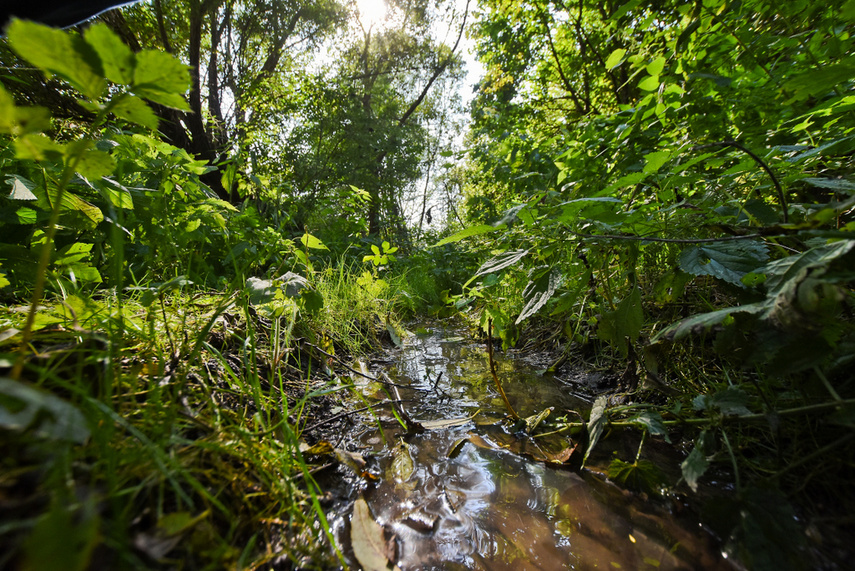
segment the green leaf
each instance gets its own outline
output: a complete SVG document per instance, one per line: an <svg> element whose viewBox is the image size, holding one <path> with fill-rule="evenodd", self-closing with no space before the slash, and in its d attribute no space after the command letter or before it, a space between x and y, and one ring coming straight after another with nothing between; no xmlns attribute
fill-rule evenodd
<svg viewBox="0 0 855 571"><path fill-rule="evenodd" d="M653 76L648 76L641 80L638 85L638 88L645 91L653 91L658 90L660 85L660 81L658 75Z"/></svg>
<svg viewBox="0 0 855 571"><path fill-rule="evenodd" d="M779 292L796 282L800 282L809 270L813 268L826 268L833 263L839 263L845 265L852 262L852 255L855 250L855 240L849 239L835 242L812 248L800 254L773 261L756 272L766 274L765 286L770 293Z"/></svg>
<svg viewBox="0 0 855 571"><path fill-rule="evenodd" d="M146 50L137 54L132 89L135 94L165 106L185 111L191 110L183 94L190 88L189 70L186 66L171 55L167 53L155 50Z"/></svg>
<svg viewBox="0 0 855 571"><path fill-rule="evenodd" d="M130 48L103 22L97 22L89 27L84 34L85 41L94 49L100 58L106 78L118 84L130 84L133 79L133 75L135 64L135 57Z"/></svg>
<svg viewBox="0 0 855 571"><path fill-rule="evenodd" d="M245 290L249 296L250 305L262 305L273 301L279 288L274 285L274 281L251 277L246 280Z"/></svg>
<svg viewBox="0 0 855 571"><path fill-rule="evenodd" d="M34 133L18 137L14 141L15 157L19 159L28 159L38 161L49 160L54 161L58 161L62 159L65 151L65 147L40 133Z"/></svg>
<svg viewBox="0 0 855 571"><path fill-rule="evenodd" d="M756 303L726 308L712 312L705 313L693 316L672 325L661 331L652 339L653 344L662 339L677 341L691 334L700 334L706 332L709 328L722 322L731 314L743 313L754 314L765 312L773 307L774 300L766 300Z"/></svg>
<svg viewBox="0 0 855 571"><path fill-rule="evenodd" d="M600 395L595 401L590 414L589 420L587 424L587 429L589 437L589 443L583 461L583 466L587 461L588 457L595 447L602 434L607 421L606 409L608 402L608 395Z"/></svg>
<svg viewBox="0 0 855 571"><path fill-rule="evenodd" d="M670 440L667 429L660 414L653 411L645 411L631 418L630 421L638 423L645 427L648 433L653 436L663 436L664 440L670 443Z"/></svg>
<svg viewBox="0 0 855 571"><path fill-rule="evenodd" d="M526 303L515 322L517 325L535 313L548 302L562 282L562 275L556 268L534 281L529 283L523 291L523 298Z"/></svg>
<svg viewBox="0 0 855 571"><path fill-rule="evenodd" d="M649 75L652 76L658 77L664 69L666 61L666 57L661 56L646 66L646 70Z"/></svg>
<svg viewBox="0 0 855 571"><path fill-rule="evenodd" d="M623 62L624 55L626 54L626 50L621 48L615 50L610 54L606 60L605 65L608 70L610 70Z"/></svg>
<svg viewBox="0 0 855 571"><path fill-rule="evenodd" d="M87 149L79 158L76 164L76 171L85 177L92 179L97 179L112 174L116 166L115 160L106 152L95 149Z"/></svg>
<svg viewBox="0 0 855 571"><path fill-rule="evenodd" d="M490 225L480 225L467 228L443 239L430 247L433 248L447 244L457 242L466 238L504 229L505 225L494 226Z"/></svg>
<svg viewBox="0 0 855 571"><path fill-rule="evenodd" d="M614 347L619 350L622 356L626 357L628 353L628 342L633 342L638 338L643 324L643 310L640 290L636 286L618 305L615 311L604 312L599 323L598 332L599 338L610 343Z"/></svg>
<svg viewBox="0 0 855 571"><path fill-rule="evenodd" d="M645 164L643 171L646 173L653 173L658 172L661 167L671 158L671 152L667 151L658 151L652 152L644 156Z"/></svg>
<svg viewBox="0 0 855 571"><path fill-rule="evenodd" d="M30 431L38 437L56 441L67 441L82 444L89 438L90 432L85 417L76 407L62 399L49 393L11 379L0 377L0 425L3 429L18 432Z"/></svg>
<svg viewBox="0 0 855 571"><path fill-rule="evenodd" d="M657 495L661 493L661 489L665 481L665 478L658 466L649 460L639 460L634 463L628 463L619 459L613 459L609 467L608 477L612 480L631 489L653 495Z"/></svg>
<svg viewBox="0 0 855 571"><path fill-rule="evenodd" d="M104 178L103 181L116 188L104 184L100 185L99 189L103 197L115 207L125 209L132 210L134 206L132 196L129 190L117 182L110 179Z"/></svg>
<svg viewBox="0 0 855 571"><path fill-rule="evenodd" d="M691 452L681 464L682 475L686 482L693 492L697 492L698 482L701 476L705 473L709 466L709 462L701 449L696 445Z"/></svg>
<svg viewBox="0 0 855 571"><path fill-rule="evenodd" d="M740 387L734 386L729 386L711 395L699 395L693 399L693 406L696 411L709 411L713 409L718 409L723 414L727 416L743 416L751 414L751 411L747 408L748 396Z"/></svg>
<svg viewBox="0 0 855 571"><path fill-rule="evenodd" d="M29 21L14 20L7 29L7 36L10 46L22 57L43 70L54 74L62 78L83 94L93 100L100 98L106 87L106 82L102 76L99 59L92 48L79 37L70 32L62 31Z"/></svg>
<svg viewBox="0 0 855 571"><path fill-rule="evenodd" d="M761 242L753 240L741 240L737 241L719 242L690 247L682 251L679 262L681 269L694 275L710 275L741 287L745 287L741 280L743 276L756 269L769 257L767 246Z"/></svg>
<svg viewBox="0 0 855 571"><path fill-rule="evenodd" d="M132 123L155 130L159 127L159 119L150 107L141 99L128 94L122 94L122 99L112 106L112 112L118 117L126 120Z"/></svg>
<svg viewBox="0 0 855 571"><path fill-rule="evenodd" d="M300 243L305 247L311 249L328 250L328 248L317 238L311 234L305 233L300 239Z"/></svg>
<svg viewBox="0 0 855 571"><path fill-rule="evenodd" d="M495 273L514 265L522 259L528 254L528 250L512 250L498 255L485 262L479 269L475 276L479 276L491 273Z"/></svg>
<svg viewBox="0 0 855 571"><path fill-rule="evenodd" d="M310 314L314 314L321 310L324 306L325 301L323 295L316 291L310 289L306 289L301 292L301 303L304 311Z"/></svg>

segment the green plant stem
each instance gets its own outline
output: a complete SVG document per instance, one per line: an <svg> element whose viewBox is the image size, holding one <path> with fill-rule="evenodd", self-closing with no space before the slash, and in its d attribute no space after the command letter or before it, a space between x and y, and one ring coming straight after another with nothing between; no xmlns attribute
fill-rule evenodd
<svg viewBox="0 0 855 571"><path fill-rule="evenodd" d="M831 396L835 401L839 403L843 400L830 383L827 378L820 369L816 366L814 366L813 369L815 373L819 378Z"/></svg>
<svg viewBox="0 0 855 571"><path fill-rule="evenodd" d="M735 454L725 431L722 429L721 431L722 437L731 459L734 471L735 485L738 494L742 490L740 477L737 460Z"/></svg>
<svg viewBox="0 0 855 571"><path fill-rule="evenodd" d="M730 423L768 421L768 415L763 413L738 416L722 416L716 419L706 418L696 418L669 420L665 420L661 423L666 426L699 426L710 425L717 422L724 424ZM843 400L821 403L777 411L776 413L779 417L794 416L822 412L846 406L855 406L855 399L847 399ZM537 434L538 437L561 433L574 428L585 428L587 424L583 422L565 423L562 427L550 432ZM607 423L611 428L627 428L643 426L642 423L631 421L617 421Z"/></svg>
<svg viewBox="0 0 855 571"><path fill-rule="evenodd" d="M513 419L517 420L520 418L511 405L504 391L496 371L493 355L492 340L492 320L491 317L488 321L488 333L487 346L490 371L497 389L500 394L509 413Z"/></svg>

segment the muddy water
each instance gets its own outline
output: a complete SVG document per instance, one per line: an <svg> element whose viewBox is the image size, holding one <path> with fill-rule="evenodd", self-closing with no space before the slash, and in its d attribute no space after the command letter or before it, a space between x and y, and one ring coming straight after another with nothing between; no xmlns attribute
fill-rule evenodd
<svg viewBox="0 0 855 571"><path fill-rule="evenodd" d="M393 381L413 389L399 389L405 411L416 420L437 421L424 432L402 439L388 415L380 432L375 424L367 423L353 435L348 448L374 458L379 479L362 492L374 519L397 537L395 561L402 571L421 569L548 570L571 569L700 569L731 568L714 547L713 541L695 522L678 519L667 510L621 490L593 471L573 472L558 464L574 443L562 437L534 438L504 419L506 410L491 377L484 345L462 339L459 332L434 328L426 335L413 337L393 361L381 367ZM498 373L511 403L522 418L552 407L553 417L590 409L590 403L572 395L571 388L548 376L539 376L530 364L497 354ZM346 518L338 525L340 535L346 535ZM365 386L363 391L370 396L377 387ZM469 418L454 424L441 422Z"/></svg>

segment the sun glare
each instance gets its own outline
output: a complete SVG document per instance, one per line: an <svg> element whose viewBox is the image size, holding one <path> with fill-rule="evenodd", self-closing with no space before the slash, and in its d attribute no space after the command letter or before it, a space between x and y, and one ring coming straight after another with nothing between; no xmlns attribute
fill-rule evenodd
<svg viewBox="0 0 855 571"><path fill-rule="evenodd" d="M378 28L386 18L388 10L388 6L385 0L356 0L357 7L359 15L359 20L363 27L368 28Z"/></svg>

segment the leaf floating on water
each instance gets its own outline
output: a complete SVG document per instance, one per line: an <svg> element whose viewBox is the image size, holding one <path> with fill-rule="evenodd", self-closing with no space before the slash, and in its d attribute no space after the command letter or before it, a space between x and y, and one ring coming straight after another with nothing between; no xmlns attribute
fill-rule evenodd
<svg viewBox="0 0 855 571"><path fill-rule="evenodd" d="M336 459L341 463L352 469L357 475L363 475L367 466L366 462L362 455L341 449L335 449L334 451Z"/></svg>
<svg viewBox="0 0 855 571"><path fill-rule="evenodd" d="M450 419L430 420L422 420L416 421L424 428L428 430L434 430L458 426L462 426L476 417L481 412L478 409L475 413L468 417Z"/></svg>
<svg viewBox="0 0 855 571"><path fill-rule="evenodd" d="M413 459L410 453L408 444L401 440L394 450L394 456L391 467L392 475L393 479L398 482L406 482L411 478L415 470Z"/></svg>
<svg viewBox="0 0 855 571"><path fill-rule="evenodd" d="M394 541L388 543L384 537L383 528L371 516L369 508L365 500L360 498L355 501L351 523L351 541L354 554L364 571L400 571L400 569L390 561L390 555L394 558L394 553L390 553L390 547L394 545Z"/></svg>

